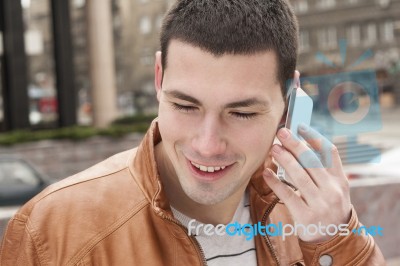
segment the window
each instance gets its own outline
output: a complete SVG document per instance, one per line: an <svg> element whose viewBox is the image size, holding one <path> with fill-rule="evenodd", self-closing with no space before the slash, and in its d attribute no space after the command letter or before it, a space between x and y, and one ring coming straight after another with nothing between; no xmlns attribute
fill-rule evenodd
<svg viewBox="0 0 400 266"><path fill-rule="evenodd" d="M335 7L336 3L336 0L318 0L317 3L317 7L320 9L327 9Z"/></svg>
<svg viewBox="0 0 400 266"><path fill-rule="evenodd" d="M304 13L308 11L308 1L306 0L297 0L293 2L293 7L296 13Z"/></svg>
<svg viewBox="0 0 400 266"><path fill-rule="evenodd" d="M309 32L307 31L300 31L299 40L299 51L302 52L306 52L310 49L309 36Z"/></svg>
<svg viewBox="0 0 400 266"><path fill-rule="evenodd" d="M150 16L143 16L140 20L139 26L141 34L149 34L151 31L151 27L152 27L150 18L148 17Z"/></svg>
<svg viewBox="0 0 400 266"><path fill-rule="evenodd" d="M360 31L360 26L358 25L351 25L347 30L347 35L348 43L349 45L354 47L359 45L361 40Z"/></svg>
<svg viewBox="0 0 400 266"><path fill-rule="evenodd" d="M56 85L55 66L53 45L52 22L52 14L50 2L43 0L22 0L21 2L25 28L24 36L25 46L25 51L27 56L28 78L28 92L30 108L29 119L32 126L56 126L58 122L58 107Z"/></svg>
<svg viewBox="0 0 400 266"><path fill-rule="evenodd" d="M73 0L73 4L72 2L74 8L83 8L85 6L86 2L86 0Z"/></svg>
<svg viewBox="0 0 400 266"><path fill-rule="evenodd" d="M365 37L364 41L365 45L374 45L377 41L377 33L376 24L372 23L370 23L366 26L365 31Z"/></svg>
<svg viewBox="0 0 400 266"><path fill-rule="evenodd" d="M83 0L70 0L71 33L73 50L74 80L77 92L77 122L81 125L89 125L93 123L92 111L91 88L91 84L89 70L89 59L87 33L87 25L85 5L87 1Z"/></svg>
<svg viewBox="0 0 400 266"><path fill-rule="evenodd" d="M383 42L392 42L394 39L394 23L391 21L387 21L382 24L381 31L382 38Z"/></svg>
<svg viewBox="0 0 400 266"><path fill-rule="evenodd" d="M318 33L318 44L321 49L332 49L337 47L337 33L336 28L332 27L330 27L328 28L319 30Z"/></svg>
<svg viewBox="0 0 400 266"><path fill-rule="evenodd" d="M29 8L31 4L31 1L29 0L21 0L21 6L24 8Z"/></svg>

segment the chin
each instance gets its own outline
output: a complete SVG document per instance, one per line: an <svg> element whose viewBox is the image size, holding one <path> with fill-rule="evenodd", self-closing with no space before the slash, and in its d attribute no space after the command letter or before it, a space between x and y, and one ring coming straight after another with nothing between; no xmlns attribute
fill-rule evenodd
<svg viewBox="0 0 400 266"><path fill-rule="evenodd" d="M206 197L194 195L186 195L189 197L194 201L199 204L203 205L207 205L209 206L217 204L224 200L225 199L222 199L214 197Z"/></svg>
<svg viewBox="0 0 400 266"><path fill-rule="evenodd" d="M195 184L197 185L189 184L182 184L183 191L190 199L199 204L204 205L214 205L222 202L228 198L238 190L234 184L230 184L226 185L221 188L216 187L215 184L203 183L201 184Z"/></svg>

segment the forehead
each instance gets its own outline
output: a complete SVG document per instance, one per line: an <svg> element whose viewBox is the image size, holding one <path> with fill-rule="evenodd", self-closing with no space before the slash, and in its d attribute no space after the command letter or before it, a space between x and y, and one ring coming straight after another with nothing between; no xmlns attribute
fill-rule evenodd
<svg viewBox="0 0 400 266"><path fill-rule="evenodd" d="M215 95L221 92L220 96L228 97L230 93L235 94L246 94L250 97L253 97L260 93L267 94L280 94L280 86L277 77L277 63L275 51L266 51L248 55L238 54L225 54L217 56L192 45L182 42L176 40L172 40L169 47L167 57L167 66L164 70L163 88L166 86L171 89L187 89Z"/></svg>
<svg viewBox="0 0 400 266"><path fill-rule="evenodd" d="M276 52L272 50L267 50L246 54L230 53L216 54L195 45L175 39L172 39L168 45L166 62L168 62L168 66L180 63L187 62L191 64L205 62L206 64L210 64L214 62L224 63L228 62L233 65L244 65L249 64L260 67L265 70L268 70L272 74L276 74L278 64Z"/></svg>

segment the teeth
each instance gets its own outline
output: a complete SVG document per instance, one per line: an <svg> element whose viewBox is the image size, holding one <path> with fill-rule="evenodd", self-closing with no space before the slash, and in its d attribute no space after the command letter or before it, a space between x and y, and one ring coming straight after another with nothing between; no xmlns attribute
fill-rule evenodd
<svg viewBox="0 0 400 266"><path fill-rule="evenodd" d="M226 167L226 166L210 167L205 166L201 165L191 162L192 166L193 165L197 168L204 172L210 172L210 173L225 169Z"/></svg>

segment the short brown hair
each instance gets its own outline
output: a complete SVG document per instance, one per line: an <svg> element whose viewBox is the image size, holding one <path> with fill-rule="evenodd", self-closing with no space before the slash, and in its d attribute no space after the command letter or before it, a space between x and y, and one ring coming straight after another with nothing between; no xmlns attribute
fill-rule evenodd
<svg viewBox="0 0 400 266"><path fill-rule="evenodd" d="M217 56L227 53L236 54L251 54L269 50L276 52L278 63L277 78L281 85L283 95L285 95L286 82L293 77L296 66L297 54L298 25L297 20L290 6L286 0L177 0L164 19L160 37L163 69L167 68L167 52L170 41L174 39L182 41L200 48Z"/></svg>

